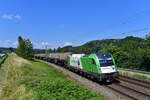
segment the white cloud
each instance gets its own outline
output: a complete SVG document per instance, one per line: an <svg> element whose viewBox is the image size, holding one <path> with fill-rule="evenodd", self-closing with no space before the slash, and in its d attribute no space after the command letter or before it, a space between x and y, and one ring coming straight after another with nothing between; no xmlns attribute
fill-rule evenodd
<svg viewBox="0 0 150 100"><path fill-rule="evenodd" d="M8 44L12 42L9 40L5 40L4 44L5 43Z"/></svg>
<svg viewBox="0 0 150 100"><path fill-rule="evenodd" d="M16 47L17 45L18 47L18 41L16 41L11 44Z"/></svg>
<svg viewBox="0 0 150 100"><path fill-rule="evenodd" d="M23 18L19 15L7 14L3 14L1 17L1 18L10 20L15 19L19 19Z"/></svg>
<svg viewBox="0 0 150 100"><path fill-rule="evenodd" d="M43 49L47 48L45 47L49 48L50 47L50 43L46 42L33 42L33 44L34 48Z"/></svg>
<svg viewBox="0 0 150 100"><path fill-rule="evenodd" d="M48 46L50 44L47 42L42 42L41 45L44 46Z"/></svg>
<svg viewBox="0 0 150 100"><path fill-rule="evenodd" d="M63 45L66 46L72 46L72 43L71 42L67 42Z"/></svg>
<svg viewBox="0 0 150 100"><path fill-rule="evenodd" d="M9 14L4 14L1 16L3 19L7 19L12 20L13 19L13 15Z"/></svg>
<svg viewBox="0 0 150 100"><path fill-rule="evenodd" d="M0 47L15 47L16 48L18 46L18 42L16 41L6 40L2 40L4 41L0 41Z"/></svg>
<svg viewBox="0 0 150 100"><path fill-rule="evenodd" d="M36 48L41 48L41 45L38 43L33 42L33 47Z"/></svg>
<svg viewBox="0 0 150 100"><path fill-rule="evenodd" d="M10 40L3 40L5 41L0 41L0 47L12 47L12 41Z"/></svg>
<svg viewBox="0 0 150 100"><path fill-rule="evenodd" d="M37 42L33 41L32 43L34 48L39 49L46 49L47 46L47 49L50 48L52 49L57 48L61 45L59 43L59 45L54 43L44 42ZM12 47L16 48L18 45L18 41L5 40L1 41L0 39L0 47Z"/></svg>
<svg viewBox="0 0 150 100"><path fill-rule="evenodd" d="M46 49L51 48L52 49L60 47L59 46L59 45L54 43L44 42L35 42L34 40L33 44L34 48L39 49L44 49L48 48Z"/></svg>
<svg viewBox="0 0 150 100"><path fill-rule="evenodd" d="M19 15L13 16L17 19L19 19L23 18Z"/></svg>

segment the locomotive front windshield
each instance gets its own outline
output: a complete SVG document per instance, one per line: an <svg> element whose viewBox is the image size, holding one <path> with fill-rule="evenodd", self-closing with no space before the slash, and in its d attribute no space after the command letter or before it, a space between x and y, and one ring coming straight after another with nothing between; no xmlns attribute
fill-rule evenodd
<svg viewBox="0 0 150 100"><path fill-rule="evenodd" d="M99 60L101 68L102 67L110 66L114 65L113 62L111 55L108 53L100 53L96 54Z"/></svg>

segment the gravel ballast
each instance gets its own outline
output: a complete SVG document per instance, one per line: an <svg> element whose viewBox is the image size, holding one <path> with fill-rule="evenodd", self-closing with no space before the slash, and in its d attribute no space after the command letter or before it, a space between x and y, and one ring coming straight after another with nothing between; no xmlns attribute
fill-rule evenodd
<svg viewBox="0 0 150 100"><path fill-rule="evenodd" d="M69 71L69 70L62 67L58 65L44 61L41 61L51 66L56 69L60 70L62 73L66 75L70 78L85 86L86 87L91 89L91 90L96 92L99 93L104 96L110 100L133 100L129 98L110 89L104 86L105 85L100 85L100 84L96 82L92 82L94 81L88 79L73 72Z"/></svg>

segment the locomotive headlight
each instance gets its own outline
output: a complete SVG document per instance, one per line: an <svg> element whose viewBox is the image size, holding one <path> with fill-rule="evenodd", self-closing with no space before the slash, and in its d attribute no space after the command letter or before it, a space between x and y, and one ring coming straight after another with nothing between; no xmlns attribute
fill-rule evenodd
<svg viewBox="0 0 150 100"><path fill-rule="evenodd" d="M112 69L115 70L115 66L112 66Z"/></svg>

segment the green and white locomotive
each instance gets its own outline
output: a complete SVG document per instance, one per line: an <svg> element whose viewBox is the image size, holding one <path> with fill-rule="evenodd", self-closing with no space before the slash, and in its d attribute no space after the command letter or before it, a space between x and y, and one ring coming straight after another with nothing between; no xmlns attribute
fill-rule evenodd
<svg viewBox="0 0 150 100"><path fill-rule="evenodd" d="M59 53L41 54L36 54L35 57L36 58L47 61L53 63L58 64L65 67L66 68L77 73L79 73L90 78L95 79L99 81L105 81L109 82L118 76L118 72L113 56L109 53L102 53L86 54L82 53L78 54L74 54L69 52L70 53Z"/></svg>
<svg viewBox="0 0 150 100"><path fill-rule="evenodd" d="M109 53L97 53L95 54L88 54L90 55L82 54L72 54L68 56L68 65L84 72L88 74L89 75L93 76L93 78L97 78L100 81L109 81L118 76L118 72L113 56Z"/></svg>

